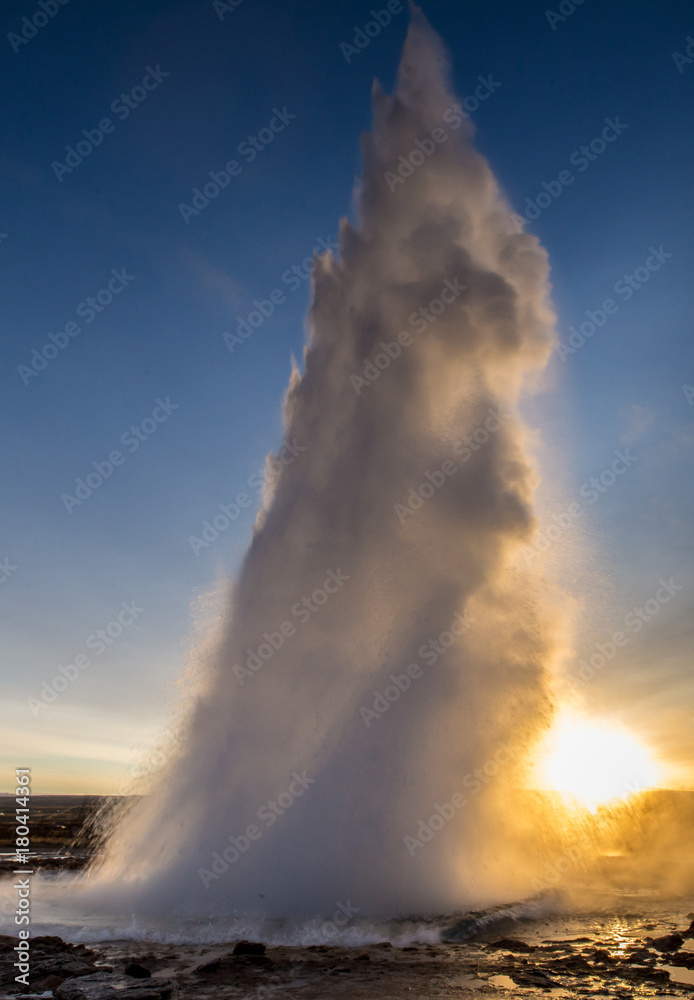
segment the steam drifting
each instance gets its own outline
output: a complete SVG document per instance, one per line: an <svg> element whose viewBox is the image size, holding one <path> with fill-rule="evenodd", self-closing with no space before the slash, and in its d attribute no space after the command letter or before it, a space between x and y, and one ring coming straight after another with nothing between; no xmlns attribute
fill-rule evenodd
<svg viewBox="0 0 694 1000"><path fill-rule="evenodd" d="M363 138L364 169L357 225L342 221L339 257L326 252L316 263L304 373L293 370L285 404L286 440L304 450L273 474L222 633L202 653L204 672L174 753L147 797L121 821L90 884L140 911L285 917L329 916L349 900L364 916L447 910L522 890L506 818L522 772L524 751L548 712L547 679L555 653L555 638L538 611L530 582L517 565L518 550L532 537L534 476L516 406L548 361L553 338L545 253L532 235L519 233L487 163L473 148L471 125L447 129L443 115L452 105L445 52L421 13L414 8L393 97L373 86L374 129ZM448 136L399 183L387 177L438 128Z"/></svg>

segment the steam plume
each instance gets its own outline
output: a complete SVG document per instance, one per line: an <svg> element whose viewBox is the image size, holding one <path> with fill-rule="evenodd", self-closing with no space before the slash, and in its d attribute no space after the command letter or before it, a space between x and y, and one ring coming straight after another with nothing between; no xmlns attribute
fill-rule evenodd
<svg viewBox="0 0 694 1000"><path fill-rule="evenodd" d="M363 138L364 170L357 225L342 221L339 256L327 253L316 261L304 373L293 370L285 404L286 440L305 450L273 476L222 634L206 656L205 681L196 695L176 753L146 798L123 820L93 881L121 893L135 909L301 916L330 915L347 899L364 914L442 911L516 890L505 812L522 767L522 752L547 710L547 672L556 647L516 561L533 530L533 473L516 404L547 363L553 338L545 253L534 236L518 232L488 164L473 147L469 121L454 129L446 57L439 39L415 7L393 97L373 86L373 130ZM261 835L214 879L201 875L251 824ZM245 667L250 654L287 621L295 630L258 670ZM414 662L422 672L385 710L377 699ZM430 663L419 652L460 621L460 636ZM271 824L259 817L260 808L282 795L294 798ZM447 133L431 155L409 157L437 128ZM319 604L310 597L331 577L345 580ZM434 814L443 820L427 843L417 834ZM305 622L292 610L306 596L315 608ZM457 791L467 802L446 819L446 806ZM314 782L299 796L294 771ZM410 174L393 183L402 160L410 162ZM409 319L423 307L430 318L424 324ZM384 359L405 330L398 356Z"/></svg>

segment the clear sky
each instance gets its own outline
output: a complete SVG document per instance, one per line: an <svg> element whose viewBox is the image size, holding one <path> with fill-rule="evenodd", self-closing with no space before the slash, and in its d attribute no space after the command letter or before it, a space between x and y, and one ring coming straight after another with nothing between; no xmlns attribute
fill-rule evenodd
<svg viewBox="0 0 694 1000"><path fill-rule="evenodd" d="M251 479L281 437L281 402L293 355L301 356L310 291L305 260L336 238L340 216L350 215L360 166L359 134L369 127L372 78L391 88L408 17L393 1L390 23L353 43L382 4L126 0L115 5L39 0L6 0L1 15L0 103L4 125L0 169L0 269L2 276L2 487L0 532L3 700L0 790L9 790L14 766L32 766L35 791L107 792L122 788L139 747L152 740L173 707L201 596L237 569L250 537L258 490ZM527 406L528 420L542 431L548 476L539 496L545 528L578 502L582 510L552 543L549 558L577 605L579 658L609 652L583 689L591 708L634 727L670 766L670 780L693 784L694 682L691 669L694 388L692 349L694 14L687 3L615 0L608 5L559 3L431 0L423 9L451 51L457 89L477 126L477 141L514 206L549 251L562 350L555 359L547 392ZM204 546L189 540L243 491L253 498L232 524ZM232 337L257 303L269 313L245 340ZM51 704L45 693L61 665L69 676ZM645 605L639 629L624 618ZM593 336L568 340L581 323ZM613 633L628 639L610 656ZM91 665L70 670L80 655Z"/></svg>

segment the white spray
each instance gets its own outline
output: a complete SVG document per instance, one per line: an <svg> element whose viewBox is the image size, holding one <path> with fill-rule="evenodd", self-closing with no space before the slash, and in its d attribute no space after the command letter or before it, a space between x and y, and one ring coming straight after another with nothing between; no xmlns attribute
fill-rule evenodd
<svg viewBox="0 0 694 1000"><path fill-rule="evenodd" d="M331 916L341 902L369 915L441 912L483 899L506 898L520 889L508 802L522 770L523 752L548 711L547 676L556 645L516 559L533 532L532 498L535 481L516 404L549 361L555 320L548 304L547 258L535 237L518 231L487 163L471 146L472 126L453 112L445 52L421 13L414 7L394 96L373 87L374 125L363 141L364 170L357 225L342 222L339 255L327 253L316 262L304 374L294 369L285 403L286 463L273 475L222 634L205 654L204 680L192 701L176 752L148 795L120 824L90 882L97 894L123 900L134 912L263 915L283 917Z"/></svg>

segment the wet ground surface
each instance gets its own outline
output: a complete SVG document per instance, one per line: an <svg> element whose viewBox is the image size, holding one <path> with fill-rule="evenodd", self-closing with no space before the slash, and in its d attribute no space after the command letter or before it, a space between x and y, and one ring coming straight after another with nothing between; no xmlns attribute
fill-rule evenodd
<svg viewBox="0 0 694 1000"><path fill-rule="evenodd" d="M0 997L38 995L59 1000L157 1000L161 998L289 998L311 1000L348 997L358 1000L429 1000L458 997L564 997L627 998L665 996L694 997L694 913L670 918L602 912L516 924L512 937L489 934L487 938L452 944L410 944L399 948L387 942L349 949L325 945L298 947L229 944L208 946L122 941L71 945L54 936L32 939L30 988L14 991L14 939L0 938Z"/></svg>

